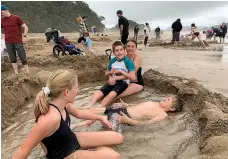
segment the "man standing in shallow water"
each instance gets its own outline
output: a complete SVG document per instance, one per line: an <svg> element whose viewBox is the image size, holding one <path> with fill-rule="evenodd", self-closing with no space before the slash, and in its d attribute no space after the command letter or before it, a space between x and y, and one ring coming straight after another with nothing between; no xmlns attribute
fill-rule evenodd
<svg viewBox="0 0 228 159"><path fill-rule="evenodd" d="M9 13L8 9L5 5L1 5L1 17L2 15L1 22L1 28L5 29L4 30L6 46L10 61L11 61L15 74L18 74L18 70L17 57L16 53L17 53L25 69L28 74L29 72L26 55L23 44L24 38L26 38L28 34L28 28L27 26L22 20L19 16L15 15ZM24 32L22 34L21 29L22 27L24 30Z"/></svg>
<svg viewBox="0 0 228 159"><path fill-rule="evenodd" d="M116 13L119 18L118 23L120 29L120 33L121 41L125 46L126 44L128 39L129 33L129 24L128 19L126 19L123 15L123 14L122 10L118 10Z"/></svg>

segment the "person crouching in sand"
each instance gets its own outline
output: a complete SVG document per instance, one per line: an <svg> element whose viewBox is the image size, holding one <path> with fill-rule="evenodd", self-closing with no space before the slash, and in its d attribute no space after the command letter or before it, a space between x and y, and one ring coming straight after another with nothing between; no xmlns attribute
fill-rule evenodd
<svg viewBox="0 0 228 159"><path fill-rule="evenodd" d="M203 47L204 48L205 48L205 44L204 43L201 39L199 31L195 24L193 24L195 23L191 24L191 33L188 35L193 37L192 38L191 40L194 41L195 38L197 37L200 42L202 43Z"/></svg>

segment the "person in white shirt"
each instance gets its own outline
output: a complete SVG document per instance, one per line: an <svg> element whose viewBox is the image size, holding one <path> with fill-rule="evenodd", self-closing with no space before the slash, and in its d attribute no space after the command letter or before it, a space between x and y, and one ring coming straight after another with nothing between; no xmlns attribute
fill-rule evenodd
<svg viewBox="0 0 228 159"><path fill-rule="evenodd" d="M146 47L149 35L150 31L150 27L148 23L146 23L146 25L144 29L144 36L145 34L144 43L145 47Z"/></svg>
<svg viewBox="0 0 228 159"><path fill-rule="evenodd" d="M2 34L1 45L1 56L3 57L4 56L8 56L5 43L5 38L4 34Z"/></svg>

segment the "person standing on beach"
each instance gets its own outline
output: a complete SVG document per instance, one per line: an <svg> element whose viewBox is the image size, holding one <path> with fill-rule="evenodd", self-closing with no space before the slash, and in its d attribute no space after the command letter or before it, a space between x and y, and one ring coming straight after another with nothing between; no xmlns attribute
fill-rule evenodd
<svg viewBox="0 0 228 159"><path fill-rule="evenodd" d="M86 24L87 18L86 16L81 17L83 18L79 17L78 16L77 20L79 23L79 36L82 37L84 36L84 33L88 32L88 29Z"/></svg>
<svg viewBox="0 0 228 159"><path fill-rule="evenodd" d="M137 40L139 29L138 25L135 25L134 30L134 38L137 42Z"/></svg>
<svg viewBox="0 0 228 159"><path fill-rule="evenodd" d="M4 30L6 46L10 61L11 61L15 74L18 74L18 70L17 57L16 53L17 53L27 73L29 73L29 70L27 62L26 54L24 49L23 42L27 36L28 34L28 28L27 26L22 20L19 16L11 14L10 13L5 5L1 5L1 17L2 15L1 22L1 28L5 29ZM21 28L23 28L23 32L22 34Z"/></svg>
<svg viewBox="0 0 228 159"><path fill-rule="evenodd" d="M223 22L220 28L221 28L223 32L222 38L223 44L225 41L225 37L227 33L227 25L226 27L225 22Z"/></svg>
<svg viewBox="0 0 228 159"><path fill-rule="evenodd" d="M173 28L172 33L172 37L173 35L172 40L173 44L177 43L178 45L179 43L180 31L182 30L182 26L181 21L182 20L178 19L172 24L172 30Z"/></svg>
<svg viewBox="0 0 228 159"><path fill-rule="evenodd" d="M160 35L161 31L159 25L155 30L156 36L156 40L160 40Z"/></svg>
<svg viewBox="0 0 228 159"><path fill-rule="evenodd" d="M150 31L150 27L148 23L146 23L146 25L144 29L144 34L145 38L144 39L144 43L145 47L146 47L149 35Z"/></svg>
<svg viewBox="0 0 228 159"><path fill-rule="evenodd" d="M120 33L121 41L125 46L126 44L128 39L129 33L129 24L128 19L126 19L123 15L123 14L122 10L118 10L116 13L119 18L118 23L120 29Z"/></svg>

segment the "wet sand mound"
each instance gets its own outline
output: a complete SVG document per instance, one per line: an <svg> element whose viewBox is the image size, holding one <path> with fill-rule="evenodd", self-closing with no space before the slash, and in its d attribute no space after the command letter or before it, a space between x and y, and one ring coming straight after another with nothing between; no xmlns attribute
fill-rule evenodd
<svg viewBox="0 0 228 159"><path fill-rule="evenodd" d="M38 39L30 39L24 43L24 46L26 50L33 50L34 51L39 50L43 50L44 48L44 44L48 45L47 44L46 39L44 38L40 38Z"/></svg>
<svg viewBox="0 0 228 159"><path fill-rule="evenodd" d="M15 122L11 120L14 113L18 111L18 110L21 106L25 106L29 100L33 97L36 92L38 92L38 88L41 88L42 84L40 82L38 78L29 76L30 75L24 74L21 74L17 75L13 75L7 78L2 80L2 85L1 89L2 93L1 95L2 103L1 116L2 114L2 123L1 125L2 129L6 128L10 123Z"/></svg>
<svg viewBox="0 0 228 159"><path fill-rule="evenodd" d="M176 94L184 104L184 110L191 110L195 116L195 120L199 122L198 123L200 134L200 145L199 145L201 152L201 159L222 158L227 158L227 152L228 142L221 139L227 139L228 127L228 99L222 95L217 93L213 93L209 91L201 85L192 80L187 79L179 77L172 76L168 76L153 70L150 70L144 73L145 83L149 86L154 87L160 91L167 93Z"/></svg>
<svg viewBox="0 0 228 159"><path fill-rule="evenodd" d="M105 36L94 36L96 37L91 37L91 40L94 41L101 42L105 42L109 43L113 41L112 40L111 37Z"/></svg>
<svg viewBox="0 0 228 159"><path fill-rule="evenodd" d="M98 68L104 68L108 62L108 57L105 55L97 56L93 55L85 56L74 56L68 55L70 56L65 56L57 58L55 58L52 56L44 56L38 55L34 56L28 56L27 62L28 60L28 65L31 67L35 66L36 67L41 67L58 66L58 67L62 65L63 67L67 66L71 68L80 69L80 67L83 71L83 69ZM2 67L1 71L3 72L7 71L12 70L12 67L10 62L8 58L6 57L7 58L2 58L1 63L1 67Z"/></svg>
<svg viewBox="0 0 228 159"><path fill-rule="evenodd" d="M2 122L1 126L4 130L7 126L14 121L10 120L12 115L17 112L18 108L25 106L27 101L30 101L35 95L44 85L45 80L48 76L50 72L46 71L43 71L34 76L22 73L18 75L10 75L6 78L2 80ZM106 77L104 75L108 62L108 59L106 55L101 56L72 56L68 56L60 58L60 59L35 56L29 58L29 65L34 66L45 69L45 70L49 67L57 67L53 70L62 69L72 69L78 74L78 78L80 83L98 81L105 80ZM10 64L7 65L10 67L2 67L2 72L6 71L6 69L12 69ZM1 64L4 65L6 64Z"/></svg>

